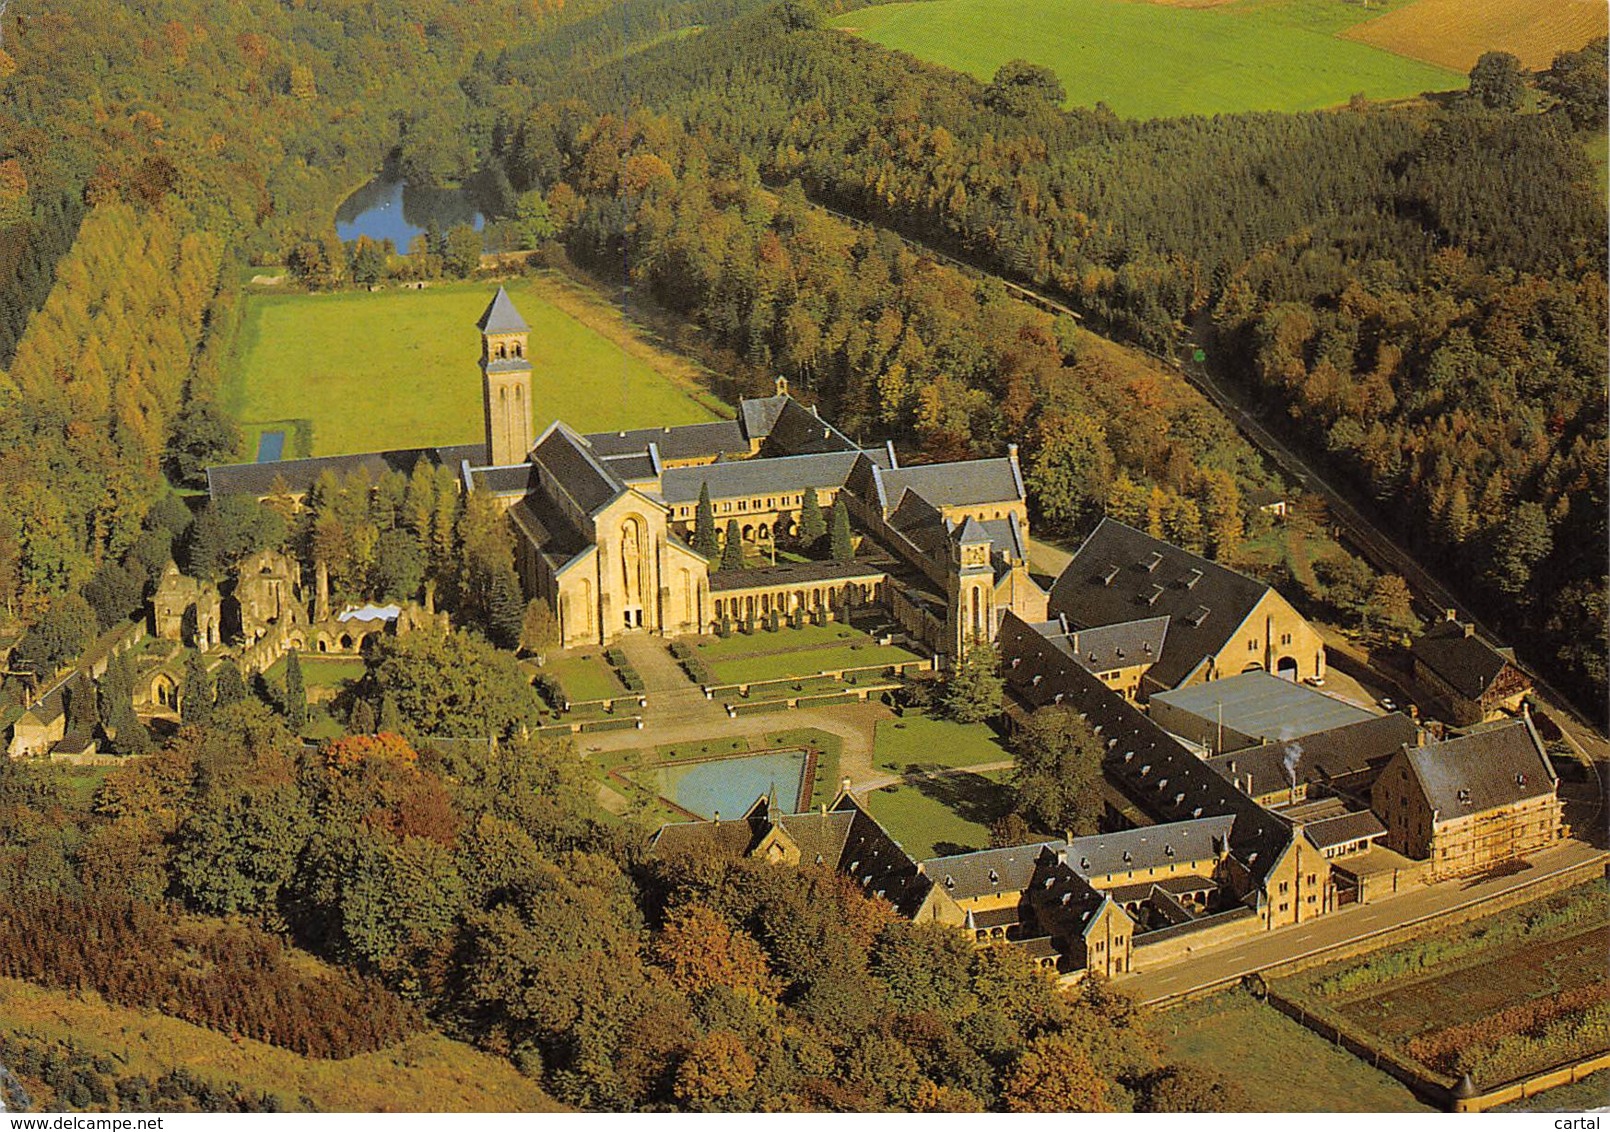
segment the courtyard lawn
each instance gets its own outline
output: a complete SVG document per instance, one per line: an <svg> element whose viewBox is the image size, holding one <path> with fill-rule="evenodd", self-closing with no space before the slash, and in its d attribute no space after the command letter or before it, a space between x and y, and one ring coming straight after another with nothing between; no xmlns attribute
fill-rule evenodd
<svg viewBox="0 0 1610 1132"><path fill-rule="evenodd" d="M251 294L225 391L226 407L242 422L247 460L255 459L259 434L268 422L278 429L299 418L312 421L311 454L324 455L478 441L483 434L478 332L474 325L497 288L492 282L440 283L423 290L392 289L379 292ZM695 398L690 365L634 341L611 307L591 299L602 310L589 313L575 288L540 277L515 279L505 284L530 327L535 435L559 416L581 432L702 422L715 419L717 413Z"/></svg>
<svg viewBox="0 0 1610 1132"><path fill-rule="evenodd" d="M876 726L874 760L877 768L903 773L908 773L945 768L967 767L1009 760L1012 756L992 729L985 723L962 724L909 712L902 718L879 720Z"/></svg>
<svg viewBox="0 0 1610 1132"><path fill-rule="evenodd" d="M353 657L324 657L303 654L299 658L305 688L324 687L339 688L348 683L362 679L366 672L366 666L363 660ZM282 657L264 672L264 679L270 684L277 687L283 684L286 665L286 660Z"/></svg>
<svg viewBox="0 0 1610 1132"><path fill-rule="evenodd" d="M1431 1112L1406 1087L1270 1007L1238 990L1156 1014L1150 1028L1162 1042L1167 1059L1200 1064L1243 1084L1248 1103L1254 1111L1321 1112Z"/></svg>
<svg viewBox="0 0 1610 1132"><path fill-rule="evenodd" d="M891 665L920 660L918 656L899 646L862 645L830 647L747 657L710 664L712 674L718 683L731 684L810 677L828 671Z"/></svg>
<svg viewBox="0 0 1610 1132"><path fill-rule="evenodd" d="M869 635L849 625L833 622L822 626L806 625L796 629L780 628L775 633L760 629L751 634L735 632L727 638L713 637L701 640L697 646L698 654L707 664L744 657L767 655L781 652L846 644L868 644L873 641Z"/></svg>
<svg viewBox="0 0 1610 1132"><path fill-rule="evenodd" d="M560 658L551 658L538 671L549 678L557 680L570 700L576 702L614 698L626 694L626 689L601 655L596 653L584 653Z"/></svg>
<svg viewBox="0 0 1610 1132"><path fill-rule="evenodd" d="M987 848L989 844L989 825L1009 810L1013 792L1007 783L1011 771L981 773L958 772L867 792L865 799L870 813L913 858L921 859Z"/></svg>
<svg viewBox="0 0 1610 1132"><path fill-rule="evenodd" d="M1151 118L1261 110L1294 111L1340 105L1357 92L1373 99L1395 99L1465 86L1465 74L1338 37L1348 27L1405 1L1393 0L1367 8L1334 0L1243 0L1207 7L1136 3L1126 0L929 0L864 8L837 17L831 23L884 45L989 80L1001 63L1020 58L1052 68L1063 82L1070 106L1091 106L1101 100L1123 117Z"/></svg>

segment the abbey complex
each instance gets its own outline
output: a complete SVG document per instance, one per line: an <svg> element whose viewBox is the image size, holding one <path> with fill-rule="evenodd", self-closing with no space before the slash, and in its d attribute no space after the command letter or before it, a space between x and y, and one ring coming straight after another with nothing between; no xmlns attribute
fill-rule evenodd
<svg viewBox="0 0 1610 1132"><path fill-rule="evenodd" d="M1045 709L1070 709L1104 744L1105 832L917 860L876 822L848 776L836 801L814 813L789 813L773 795L758 797L746 813L666 825L652 840L653 854L693 853L837 869L911 919L950 924L981 944L1004 941L1067 977L1117 976L1209 946L1399 894L1412 881L1474 875L1554 844L1567 833L1544 741L1520 708L1518 670L1453 623L1433 630L1419 651L1429 697L1503 671L1504 704L1461 708L1462 737L1429 732L1400 710L1379 715L1324 692L1327 650L1321 637L1273 587L1110 519L1091 532L1049 588L1030 575L1027 495L1015 444L1001 457L903 467L892 444L864 447L777 384L774 396L742 400L732 421L582 435L559 421L534 438L530 330L502 287L480 318L485 443L211 468L211 494L304 495L323 472L410 470L421 461L452 467L462 490L496 498L514 531L521 584L556 613L562 649L611 646L629 636L702 637L877 616L942 668L955 669L974 642L992 642L1000 656L1009 728ZM793 536L811 504L853 518L853 554L734 569L693 549L699 508L707 502L714 533L763 550ZM300 608L282 622L279 648L296 647L331 616L321 587L310 625ZM437 623L428 605L391 615L390 631ZM363 638L326 633L317 647L351 651Z"/></svg>

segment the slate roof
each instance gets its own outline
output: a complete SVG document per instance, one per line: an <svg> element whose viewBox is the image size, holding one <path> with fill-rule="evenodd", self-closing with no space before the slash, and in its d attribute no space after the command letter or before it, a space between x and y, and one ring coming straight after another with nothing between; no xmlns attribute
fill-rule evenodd
<svg viewBox="0 0 1610 1132"><path fill-rule="evenodd" d="M880 469L874 476L878 504L886 511L898 504L904 491L910 488L935 507L966 506L1021 500L1024 494L1015 463L1010 457L1004 457L884 469Z"/></svg>
<svg viewBox="0 0 1610 1132"><path fill-rule="evenodd" d="M801 455L828 452L856 452L859 448L834 426L792 398L786 396L781 398L782 403L766 434L762 454L768 456Z"/></svg>
<svg viewBox="0 0 1610 1132"><path fill-rule="evenodd" d="M764 586L803 585L842 579L876 577L885 574L893 563L881 559L863 558L847 561L812 561L797 563L784 563L741 570L716 570L709 575L710 589L714 592L745 589Z"/></svg>
<svg viewBox="0 0 1610 1132"><path fill-rule="evenodd" d="M978 523L991 540L996 550L1007 554L1015 560L1026 561L1028 557L1028 549L1016 515L1013 513L1001 520L989 519Z"/></svg>
<svg viewBox="0 0 1610 1132"><path fill-rule="evenodd" d="M485 464L485 443L406 449L267 462L215 466L207 470L209 494L215 499L231 495L265 496L271 493L277 480L282 479L290 493L308 492L324 472L329 471L342 478L364 469L374 481L387 471L396 471L408 476L422 459L430 465L444 465L457 469L465 459L473 465Z"/></svg>
<svg viewBox="0 0 1610 1132"><path fill-rule="evenodd" d="M1063 846L1061 840L1048 840L1024 845L932 858L921 863L921 869L934 885L957 901L1003 892L1022 892L1030 886L1043 849Z"/></svg>
<svg viewBox="0 0 1610 1132"><path fill-rule="evenodd" d="M609 471L624 482L643 482L656 480L661 472L652 452L648 453L608 457L603 457L602 462Z"/></svg>
<svg viewBox="0 0 1610 1132"><path fill-rule="evenodd" d="M626 489L624 483L595 456L585 439L560 422L555 422L533 448L532 460L552 483L569 496L585 513L590 514L613 500Z"/></svg>
<svg viewBox="0 0 1610 1132"><path fill-rule="evenodd" d="M784 406L791 399L786 393L774 396L740 400L738 418L746 437L753 439L765 439L771 432Z"/></svg>
<svg viewBox="0 0 1610 1132"><path fill-rule="evenodd" d="M1169 616L1170 624L1165 650L1149 676L1168 687L1178 686L1207 656L1217 654L1270 588L1266 585L1106 517L1079 548L1051 589L1049 612L1066 616L1072 627L1085 628L1131 621L1138 617Z"/></svg>
<svg viewBox="0 0 1610 1132"><path fill-rule="evenodd" d="M1155 662L1163 651L1169 626L1169 617L1155 617L1080 630L1070 629L1064 619L1035 626L1053 645L1094 673Z"/></svg>
<svg viewBox="0 0 1610 1132"><path fill-rule="evenodd" d="M470 468L472 488L484 488L496 495L526 494L537 486L538 480L534 466L529 463L512 465Z"/></svg>
<svg viewBox="0 0 1610 1132"><path fill-rule="evenodd" d="M1291 742L1275 742L1207 758L1205 763L1228 781L1243 785L1249 778L1255 794L1289 783L1287 760L1296 748L1295 769L1299 783L1332 781L1380 766L1405 746L1416 744L1419 729L1412 719L1399 712L1311 734Z"/></svg>
<svg viewBox="0 0 1610 1132"><path fill-rule="evenodd" d="M1304 824L1303 829L1311 842L1321 850L1363 839L1384 836L1387 830L1376 815L1369 811L1359 811Z"/></svg>
<svg viewBox="0 0 1610 1132"><path fill-rule="evenodd" d="M1016 699L1033 709L1057 703L1079 713L1098 733L1107 749L1105 771L1141 808L1163 823L1206 817L1234 816L1229 847L1260 883L1284 851L1292 836L1292 826L1231 786L1136 707L1100 682L1096 676L1061 652L1028 623L1007 612L997 638L1006 685Z"/></svg>
<svg viewBox="0 0 1610 1132"><path fill-rule="evenodd" d="M490 303L477 323L478 328L485 334L529 332L529 328L510 299L504 287L500 286Z"/></svg>
<svg viewBox="0 0 1610 1132"><path fill-rule="evenodd" d="M711 854L730 859L739 859L745 856L762 837L766 829L765 818L746 818L715 821L692 821L664 825L651 837L648 848L649 855L661 857L678 854Z"/></svg>
<svg viewBox="0 0 1610 1132"><path fill-rule="evenodd" d="M1467 699L1478 701L1506 666L1514 665L1512 650L1496 648L1476 634L1467 635L1463 625L1455 621L1444 621L1435 626L1412 644L1412 655Z"/></svg>
<svg viewBox="0 0 1610 1132"><path fill-rule="evenodd" d="M814 812L781 816L777 823L800 850L800 864L805 865L820 864L830 868L837 868L842 856L854 822L854 812L831 811L825 814Z"/></svg>
<svg viewBox="0 0 1610 1132"><path fill-rule="evenodd" d="M1404 752L1428 803L1445 820L1554 793L1555 781L1541 741L1528 719L1522 719Z"/></svg>
<svg viewBox="0 0 1610 1132"><path fill-rule="evenodd" d="M1371 712L1300 684L1260 670L1151 695L1150 701L1188 713L1200 719L1217 723L1221 712L1224 728L1266 742L1289 740L1376 718ZM1172 623L1171 634L1178 628Z"/></svg>
<svg viewBox="0 0 1610 1132"><path fill-rule="evenodd" d="M663 460L676 460L712 458L722 454L748 456L751 445L740 422L731 420L658 428L592 433L584 437L599 456L638 455L645 454L650 443L656 445Z"/></svg>
<svg viewBox="0 0 1610 1132"><path fill-rule="evenodd" d="M557 571L592 544L583 536L550 505L545 506L540 495L528 495L513 505L508 513L512 521L519 525L553 570Z"/></svg>
<svg viewBox="0 0 1610 1132"><path fill-rule="evenodd" d="M1086 880L1066 864L1057 853L1045 849L1041 855L1030 883L1029 896L1041 925L1050 931L1053 937L1081 938L1090 930L1108 897L1090 886Z"/></svg>
<svg viewBox="0 0 1610 1132"><path fill-rule="evenodd" d="M932 883L903 849L864 811L847 795L839 804L839 809L854 813L854 818L839 862L839 871L856 881L866 893L887 899L901 915L909 918L915 914L932 887Z"/></svg>
<svg viewBox="0 0 1610 1132"><path fill-rule="evenodd" d="M1224 814L1074 839L1057 849L1058 854L1069 867L1084 877L1102 876L1149 868L1163 868L1186 861L1212 859L1229 851L1234 815Z"/></svg>
<svg viewBox="0 0 1610 1132"><path fill-rule="evenodd" d="M740 460L700 466L666 469L661 478L660 497L669 505L696 502L704 484L708 483L712 500L760 495L798 493L806 489L837 489L843 486L860 453L850 452ZM867 454L870 459L886 459L881 451L875 450Z"/></svg>

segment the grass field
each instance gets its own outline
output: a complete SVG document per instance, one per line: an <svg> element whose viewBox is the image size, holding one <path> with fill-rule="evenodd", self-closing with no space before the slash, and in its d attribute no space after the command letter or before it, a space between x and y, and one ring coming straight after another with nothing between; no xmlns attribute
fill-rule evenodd
<svg viewBox="0 0 1610 1132"><path fill-rule="evenodd" d="M1464 86L1464 74L1339 37L1338 33L1370 14L1360 6L1333 0L1244 0L1205 8L1133 3L1126 0L931 0L860 9L832 21L879 43L988 80L1002 63L1019 57L1051 67L1063 81L1070 105L1090 106L1101 100L1123 117L1148 118L1258 110L1304 110L1339 105L1358 92L1374 99L1393 99Z"/></svg>
<svg viewBox="0 0 1610 1132"><path fill-rule="evenodd" d="M878 768L903 773L908 773L945 768L959 768L998 762L1012 757L992 728L983 723L962 724L911 713L900 718L879 720L876 726L874 761Z"/></svg>
<svg viewBox="0 0 1610 1132"><path fill-rule="evenodd" d="M441 283L423 291L251 294L225 393L226 406L243 424L245 460L255 459L258 436L265 422L312 421L312 454L323 455L475 441L483 437L477 320L496 289L491 283ZM613 309L569 284L546 277L527 277L505 284L531 329L534 425L538 432L558 416L582 432L715 420L714 401L700 402L691 364L641 342Z"/></svg>
<svg viewBox="0 0 1610 1132"><path fill-rule="evenodd" d="M1431 1112L1407 1088L1271 1008L1238 991L1159 1013L1152 1021L1151 1030L1163 1042L1168 1059L1200 1063L1241 1082L1259 1110L1279 1112Z"/></svg>
<svg viewBox="0 0 1610 1132"><path fill-rule="evenodd" d="M921 659L900 646L879 646L869 634L846 624L832 623L822 626L805 625L797 629L782 628L775 633L763 630L702 641L696 648L717 683L728 684L813 677L821 672L902 663Z"/></svg>
<svg viewBox="0 0 1610 1132"><path fill-rule="evenodd" d="M961 772L868 792L865 802L872 816L917 860L989 847L989 824L1008 812L1012 795L1008 782L1011 771L995 771L978 774Z"/></svg>
<svg viewBox="0 0 1610 1132"><path fill-rule="evenodd" d="M611 698L626 694L625 687L601 655L596 653L582 653L576 655L550 659L539 671L546 676L558 680L567 696L574 702L579 702Z"/></svg>
<svg viewBox="0 0 1610 1132"><path fill-rule="evenodd" d="M92 993L76 994L43 989L24 982L0 978L0 1029L53 1041L68 1040L113 1062L119 1075L142 1074L152 1080L178 1066L218 1085L236 1081L248 1091L281 1096L287 1109L298 1109L302 1096L326 1111L555 1111L561 1107L508 1063L435 1033L418 1034L385 1050L341 1060L314 1060L250 1039L235 1040L149 1010L111 1006ZM49 1104L49 1097L37 1096L35 1102Z"/></svg>
<svg viewBox="0 0 1610 1132"><path fill-rule="evenodd" d="M325 657L302 655L299 659L305 686L309 688L322 687L340 688L347 683L359 680L366 674L367 668L363 660L355 657ZM280 658L263 673L265 681L277 686L283 683L286 664L285 658Z"/></svg>
<svg viewBox="0 0 1610 1132"><path fill-rule="evenodd" d="M1357 24L1345 31L1346 38L1431 64L1466 73L1486 51L1501 50L1517 55L1526 69L1546 69L1558 52L1579 49L1595 37L1606 35L1610 27L1604 0L1416 0L1405 6Z"/></svg>

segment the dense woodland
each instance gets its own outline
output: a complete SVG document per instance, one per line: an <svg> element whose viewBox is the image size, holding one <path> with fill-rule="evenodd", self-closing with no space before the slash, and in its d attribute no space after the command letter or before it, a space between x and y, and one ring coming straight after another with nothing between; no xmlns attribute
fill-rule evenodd
<svg viewBox="0 0 1610 1132"><path fill-rule="evenodd" d="M1520 112L1518 73L1510 89L1393 108L1357 102L1344 111L1123 123L1102 109L1058 111L1059 86L1030 67L983 84L821 27L814 8L790 3L636 57L627 83L618 67L547 88L503 149L515 191L541 185L572 249L593 265L622 264L749 361L788 372L858 423L880 413L935 455L993 448L1055 402L1050 358L991 324L987 295L964 321L1000 358L959 351L906 304L853 305L821 278L852 244L851 229L813 249L793 239L800 193L1062 293L1100 324L1159 351L1196 339L1215 346L1219 364L1287 410L1290 430L1378 501L1407 501L1382 513L1539 661L1599 703L1604 695L1606 638L1580 629L1604 623L1606 220L1577 131L1603 119L1604 43L1564 56L1540 79L1546 112ZM1125 441L1090 442L1041 462L1086 486L1085 505L1048 510L1079 527L1110 501L1102 488ZM880 256L858 249L853 272L903 283L895 247ZM781 190L783 219L732 194L756 178ZM1195 470L1162 477L1144 477L1205 507L1207 491ZM1191 449L1189 430L1164 428L1140 463ZM491 68L503 81L540 81L509 59ZM757 251L734 263L732 243L748 234Z"/></svg>
<svg viewBox="0 0 1610 1132"><path fill-rule="evenodd" d="M335 203L385 162L418 181L490 176L512 220L592 272L635 285L749 393L782 372L851 431L938 460L1022 445L1039 523L1074 535L1108 512L1192 548L1232 559L1269 474L1224 418L1179 381L1135 370L1087 333L910 248L890 228L1062 294L1100 328L1166 353L1193 339L1260 393L1512 633L1525 654L1590 696L1605 686L1605 228L1576 132L1602 119L1603 45L1561 60L1541 79L1543 112L1519 111L1501 61L1474 97L1323 113L1126 123L1100 108L1059 111L1055 80L1015 67L985 85L821 28L819 10L797 0L447 2L85 1L70 14L8 8L0 67L0 630L25 630L12 665L46 676L140 607L169 557L211 580L262 546L327 564L338 600L435 595L470 632L386 642L340 708L355 734L315 748L292 735L300 708L290 686L248 688L234 665L187 675L185 727L160 745L132 716L126 665L68 696L73 722L107 724L118 752L156 752L117 769L85 800L51 768L0 762L0 972L150 1007L319 1057L344 1056L431 1024L506 1056L568 1104L618 1109L1206 1109L1247 1103L1233 1084L1164 1064L1141 1015L1097 985L1065 996L1009 949L976 950L952 931L908 924L834 874L710 860L648 861L634 837L599 821L574 747L521 740L537 704L509 651L527 625L504 526L484 496L459 497L450 477L319 483L306 509L238 502L193 508L173 493L240 444L215 399L240 317L243 264L319 261L330 285L356 276L329 227ZM18 1037L0 1056L77 1105L260 1107L268 1101L178 1075L149 1083ZM1091 754L1068 741L1031 768L1021 813L1042 824L1085 827L1078 794ZM115 939L116 963L84 947Z"/></svg>
<svg viewBox="0 0 1610 1132"><path fill-rule="evenodd" d="M258 701L220 709L205 728L187 727L164 752L112 771L87 805L66 794L53 768L0 761L0 883L11 896L0 918L1 972L67 988L93 988L114 1002L156 1006L196 1023L328 1058L375 1047L421 1024L417 1014L512 1060L562 1100L589 1108L733 1110L1176 1110L1244 1104L1232 1083L1165 1064L1141 1014L1095 983L1070 998L1008 945L979 951L950 927L912 925L832 870L696 859L645 860L636 838L590 817L590 785L570 743L414 745L399 734L358 735L307 748ZM375 657L374 667L412 663L420 698L402 700L404 729L426 731L455 693L433 678L447 659L466 671L494 662L471 653ZM320 976L269 932L309 949L335 966Z"/></svg>

